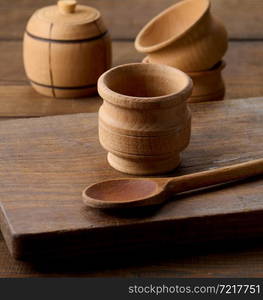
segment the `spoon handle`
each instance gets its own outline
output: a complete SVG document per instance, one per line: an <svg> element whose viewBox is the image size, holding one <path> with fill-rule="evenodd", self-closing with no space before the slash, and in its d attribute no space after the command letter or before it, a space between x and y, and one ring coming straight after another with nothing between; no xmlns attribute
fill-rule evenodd
<svg viewBox="0 0 263 300"><path fill-rule="evenodd" d="M263 159L257 159L259 160L254 160L224 167L210 170L177 177L173 178L167 182L165 188L168 192L177 193L189 191L191 190L227 182L239 180L263 174Z"/></svg>

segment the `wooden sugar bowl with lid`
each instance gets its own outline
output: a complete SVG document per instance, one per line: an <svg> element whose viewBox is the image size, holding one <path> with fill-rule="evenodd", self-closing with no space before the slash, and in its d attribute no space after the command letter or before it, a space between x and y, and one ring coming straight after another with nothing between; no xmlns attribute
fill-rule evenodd
<svg viewBox="0 0 263 300"><path fill-rule="evenodd" d="M180 152L186 148L190 140L191 126L191 114L186 102L192 91L192 81L184 72L165 65L137 63L119 66L108 71L99 78L98 85L98 92L104 101L99 111L99 137L101 145L108 151L108 162L114 168L125 173L137 175L148 175L159 174L171 171L180 164Z"/></svg>
<svg viewBox="0 0 263 300"><path fill-rule="evenodd" d="M23 53L24 65L27 76L35 90L41 94L56 98L75 98L88 96L97 92L97 80L101 74L111 67L111 40L102 19L99 11L91 7L79 5L73 0L60 0L56 5L45 7L38 10L34 13L28 22L24 36Z"/></svg>

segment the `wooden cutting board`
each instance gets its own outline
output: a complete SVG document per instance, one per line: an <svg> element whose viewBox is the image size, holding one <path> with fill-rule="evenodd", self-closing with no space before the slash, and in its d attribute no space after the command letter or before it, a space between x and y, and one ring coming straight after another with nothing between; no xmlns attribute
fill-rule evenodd
<svg viewBox="0 0 263 300"><path fill-rule="evenodd" d="M73 115L14 120L1 122L0 131L0 177L1 229L9 249L15 258L39 258L51 255L77 255L81 253L94 253L146 246L153 247L171 242L181 244L213 240L263 236L263 182L262 177L236 184L231 184L175 197L171 202L157 208L110 214L85 207L82 203L81 192L86 185L105 179L127 176L110 168L106 161L106 154L99 144L97 136L97 114L78 114ZM169 176L185 174L246 161L263 157L263 99L256 98L239 100L192 104L193 125L191 143L182 156L183 160L181 167Z"/></svg>

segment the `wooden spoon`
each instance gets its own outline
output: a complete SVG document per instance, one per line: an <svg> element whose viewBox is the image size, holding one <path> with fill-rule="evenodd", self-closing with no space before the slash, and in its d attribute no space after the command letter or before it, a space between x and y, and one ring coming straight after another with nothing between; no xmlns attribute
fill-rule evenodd
<svg viewBox="0 0 263 300"><path fill-rule="evenodd" d="M83 192L83 200L86 205L97 208L106 209L114 209L154 205L159 204L165 201L173 194L180 193L196 189L243 179L254 176L259 175L263 173L263 159L256 160L202 172L171 178L134 178L118 179L99 182L88 187Z"/></svg>

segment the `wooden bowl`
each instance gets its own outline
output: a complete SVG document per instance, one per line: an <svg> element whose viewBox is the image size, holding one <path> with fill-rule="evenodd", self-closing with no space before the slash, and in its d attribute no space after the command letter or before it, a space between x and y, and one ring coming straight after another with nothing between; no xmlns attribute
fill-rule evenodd
<svg viewBox="0 0 263 300"><path fill-rule="evenodd" d="M227 33L222 23L210 13L210 4L209 0L185 0L170 7L151 20L140 32L136 38L135 46L138 51L148 54L149 63L160 63L175 67L186 72L191 72L207 70L213 67L216 63L222 59L227 49L228 42Z"/></svg>
<svg viewBox="0 0 263 300"><path fill-rule="evenodd" d="M164 65L136 63L119 66L108 71L101 76L98 81L98 90L100 95L104 100L99 112L99 137L101 145L109 152L108 157L108 161L111 166L121 172L138 175L145 175L165 173L176 168L180 161L180 152L187 147L190 138L191 124L191 116L186 101L192 91L192 80L185 74L179 70Z"/></svg>
<svg viewBox="0 0 263 300"><path fill-rule="evenodd" d="M200 102L220 100L224 100L225 90L225 85L222 76L222 71L226 65L224 61L220 61L212 68L206 71L186 73L192 78L194 85L193 91L191 97L187 100L190 102Z"/></svg>
<svg viewBox="0 0 263 300"><path fill-rule="evenodd" d="M187 101L190 102L202 102L219 100L223 100L225 95L225 86L224 81L222 75L222 71L226 65L225 61L221 60L223 61L218 62L214 67L206 71L198 72L187 72L187 75L190 76L193 82L193 90L191 95ZM149 63L148 57L145 57L142 62L145 63Z"/></svg>
<svg viewBox="0 0 263 300"><path fill-rule="evenodd" d="M24 65L27 76L35 90L41 94L56 98L75 98L88 96L97 92L97 80L101 74L111 67L111 41L106 28L103 23L101 17L100 12L91 7L80 5L76 5L76 1L72 0L70 1L59 1L57 5L45 7L38 10L33 14L28 23L24 36L23 51L24 61Z"/></svg>

